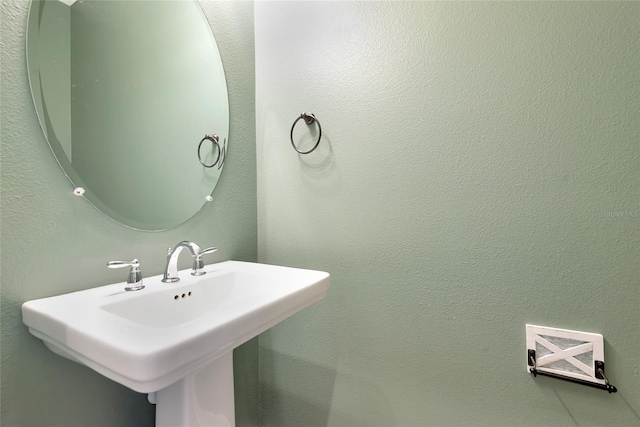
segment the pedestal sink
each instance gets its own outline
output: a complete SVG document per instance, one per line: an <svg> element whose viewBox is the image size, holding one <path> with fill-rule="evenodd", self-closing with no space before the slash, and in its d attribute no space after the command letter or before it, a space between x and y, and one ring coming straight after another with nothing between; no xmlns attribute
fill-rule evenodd
<svg viewBox="0 0 640 427"><path fill-rule="evenodd" d="M325 272L245 262L227 261L205 267L206 275L193 277L188 269L180 272L180 283L161 283L161 275L144 279L145 288L139 291L126 292L124 282L24 303L22 307L23 321L33 335L42 340L47 347L57 354L85 365L105 376L138 392L150 394L149 399L156 402L156 426L234 426L234 416L232 350L236 347L325 296L329 286L329 274Z"/></svg>

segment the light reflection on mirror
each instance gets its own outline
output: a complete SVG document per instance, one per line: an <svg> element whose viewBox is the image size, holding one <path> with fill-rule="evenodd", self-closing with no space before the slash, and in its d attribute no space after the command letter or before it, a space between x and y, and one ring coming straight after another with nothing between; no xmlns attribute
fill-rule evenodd
<svg viewBox="0 0 640 427"><path fill-rule="evenodd" d="M219 52L206 18L196 1L77 0L71 1L34 0L31 4L27 34L27 58L30 82L35 106L45 135L57 159L74 186L85 188L84 197L108 216L129 227L152 231L172 228L184 222L200 210L217 183L222 167L204 168L198 159L197 148L204 135L216 134L228 141L229 112L226 82ZM201 153L208 164L217 157L216 146L209 144Z"/></svg>

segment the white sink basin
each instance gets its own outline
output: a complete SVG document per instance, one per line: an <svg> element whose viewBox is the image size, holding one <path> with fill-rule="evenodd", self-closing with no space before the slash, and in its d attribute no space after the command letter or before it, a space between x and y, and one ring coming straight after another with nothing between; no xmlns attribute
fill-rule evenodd
<svg viewBox="0 0 640 427"><path fill-rule="evenodd" d="M124 282L58 296L25 302L22 307L23 320L33 335L41 339L54 352L88 366L101 374L138 392L148 393L162 390L208 365L231 350L307 306L323 298L329 288L329 274L325 272L234 261L227 261L205 267L206 275L197 277L191 276L190 269L179 272L180 281L176 283L161 283L161 275L144 279L145 289L126 293Z"/></svg>

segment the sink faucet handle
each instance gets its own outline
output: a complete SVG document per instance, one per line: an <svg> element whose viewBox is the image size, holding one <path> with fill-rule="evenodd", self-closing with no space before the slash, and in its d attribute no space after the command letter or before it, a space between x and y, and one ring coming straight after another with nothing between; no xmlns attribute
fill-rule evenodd
<svg viewBox="0 0 640 427"><path fill-rule="evenodd" d="M206 255L211 254L217 251L219 249L216 247L210 247L203 250L202 249L201 255Z"/></svg>
<svg viewBox="0 0 640 427"><path fill-rule="evenodd" d="M195 255L191 275L198 276L206 274L203 270L204 266L204 263L202 259L202 255L206 255L211 254L217 251L218 247L210 247L203 250L199 253Z"/></svg>
<svg viewBox="0 0 640 427"><path fill-rule="evenodd" d="M145 285L142 285L142 276L140 268L140 261L137 259L130 261L111 261L106 264L108 268L118 268L131 267L127 280L127 285L125 288L126 291L134 291L143 289Z"/></svg>

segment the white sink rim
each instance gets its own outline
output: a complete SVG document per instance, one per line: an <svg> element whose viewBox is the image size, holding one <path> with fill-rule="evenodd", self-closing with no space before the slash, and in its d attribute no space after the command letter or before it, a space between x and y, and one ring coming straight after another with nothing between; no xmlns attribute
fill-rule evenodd
<svg viewBox="0 0 640 427"><path fill-rule="evenodd" d="M144 279L145 289L126 293L123 282L57 296L30 301L22 305L23 320L33 335L43 340L49 349L60 355L90 367L105 376L138 392L146 393L158 391L199 369L300 310L318 301L326 295L329 285L329 276L327 272L237 261L227 261L205 266L206 276L192 277L189 268L178 273L182 281L175 283L161 283L159 275ZM229 272L241 272L252 276L264 284L271 283L265 303L239 315L213 313L181 324L159 327L142 324L104 310L103 305L138 297L144 293L150 294L195 286L204 281L211 280Z"/></svg>

